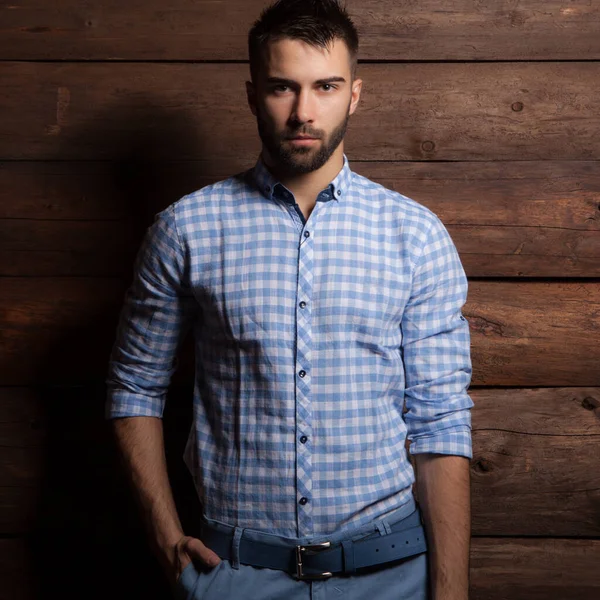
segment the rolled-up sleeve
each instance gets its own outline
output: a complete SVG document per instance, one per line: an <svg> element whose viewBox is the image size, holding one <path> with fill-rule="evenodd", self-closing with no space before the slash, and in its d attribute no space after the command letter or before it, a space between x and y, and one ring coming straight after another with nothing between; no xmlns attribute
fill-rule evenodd
<svg viewBox="0 0 600 600"><path fill-rule="evenodd" d="M107 393L105 408L105 418L129 416L151 416L162 417L167 390L178 363L176 353L197 314L198 305L189 286L189 264L176 227L175 209L172 205L154 215L154 221L147 229L134 261L133 280L126 292L117 327L116 338L111 351L106 379Z"/></svg>
<svg viewBox="0 0 600 600"><path fill-rule="evenodd" d="M421 253L414 267L411 294L402 319L402 350L405 373L405 395L406 411L404 415L411 454L428 453L459 455L472 458L471 425L471 409L473 402L467 392L472 373L469 324L461 312L467 298L468 282L453 241L439 218L433 214L433 221Z"/></svg>

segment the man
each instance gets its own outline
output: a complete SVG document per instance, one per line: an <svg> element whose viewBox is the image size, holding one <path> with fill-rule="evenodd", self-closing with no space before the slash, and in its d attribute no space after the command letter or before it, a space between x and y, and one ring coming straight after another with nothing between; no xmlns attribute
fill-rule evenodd
<svg viewBox="0 0 600 600"><path fill-rule="evenodd" d="M469 478L471 399L467 393L471 372L468 324L461 312L467 293L467 280L452 240L438 217L427 208L352 171L343 149L346 126L358 104L363 81L355 77L358 35L345 10L334 1L281 0L263 12L249 34L251 82L247 82L248 103L257 120L262 150L253 169L188 194L156 215L138 254L110 360L107 408L160 559L176 591L183 598L343 598L463 600L467 598L470 527ZM190 327L195 338L194 420L184 455L203 506L201 539L186 536L178 519L165 467L161 416L178 346ZM416 469L417 505L411 488L416 476L405 448L407 434Z"/></svg>

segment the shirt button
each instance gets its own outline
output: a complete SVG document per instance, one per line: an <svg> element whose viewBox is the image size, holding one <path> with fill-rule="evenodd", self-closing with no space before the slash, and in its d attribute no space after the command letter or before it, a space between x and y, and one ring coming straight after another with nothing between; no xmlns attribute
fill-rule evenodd
<svg viewBox="0 0 600 600"><path fill-rule="evenodd" d="M465 321L466 320L464 316L461 315L460 318L461 320Z"/></svg>
<svg viewBox="0 0 600 600"><path fill-rule="evenodd" d="M302 497L299 501L299 502L301 505L305 505L308 501L309 500L305 497Z"/></svg>
<svg viewBox="0 0 600 600"><path fill-rule="evenodd" d="M310 232L308 230L304 232L304 235L307 239L310 235Z"/></svg>
<svg viewBox="0 0 600 600"><path fill-rule="evenodd" d="M300 308L305 308L306 304L306 302L305 301L301 301L299 304Z"/></svg>
<svg viewBox="0 0 600 600"><path fill-rule="evenodd" d="M303 435L300 439L300 441L303 445L304 444L306 443L308 439L307 436Z"/></svg>
<svg viewBox="0 0 600 600"><path fill-rule="evenodd" d="M302 379L306 374L307 373L303 370L300 370L302 371L299 371L299 375Z"/></svg>
<svg viewBox="0 0 600 600"><path fill-rule="evenodd" d="M341 190L338 189L337 191L337 195L340 196L341 194Z"/></svg>

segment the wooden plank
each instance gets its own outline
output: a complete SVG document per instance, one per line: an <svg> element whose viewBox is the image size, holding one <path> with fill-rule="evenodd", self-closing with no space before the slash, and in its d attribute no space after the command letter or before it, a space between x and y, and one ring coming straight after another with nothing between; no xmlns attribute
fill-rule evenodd
<svg viewBox="0 0 600 600"><path fill-rule="evenodd" d="M488 431L539 436L561 436L578 438L600 434L600 388L592 387L558 387L554 388L526 388L514 389L476 388L469 391L475 404L473 408L473 432L483 433Z"/></svg>
<svg viewBox="0 0 600 600"><path fill-rule="evenodd" d="M246 64L54 63L3 62L0 66L0 76L6 83L0 101L0 159L106 159L125 160L223 159L257 154L259 146L255 119L248 109L243 82L248 78ZM365 83L361 105L352 118L347 137L347 150L355 160L597 160L600 156L600 140L596 134L600 117L600 64L595 62L571 62L567 63L367 64L360 67Z"/></svg>
<svg viewBox="0 0 600 600"><path fill-rule="evenodd" d="M598 575L598 562L600 558L600 540L545 539L541 540L521 539L499 539L479 538L473 540L471 555L471 588L469 596L472 600L591 600L597 599L600 592L600 579Z"/></svg>
<svg viewBox="0 0 600 600"><path fill-rule="evenodd" d="M37 542L37 547L52 550L44 558L30 559L32 543L20 538L0 540L0 577L4 583L0 590L0 600L27 600L56 595L68 599L81 598L81 590L86 590L85 597L100 600L108 595L115 600L125 599L137 596L153 600L165 599L168 590L158 566L145 549L140 534L127 538L114 534L120 543L110 543L110 539L99 541L92 531L86 537L85 553L79 548L80 533L68 530L55 539L45 538ZM597 575L597 567L600 556L600 540L541 539L537 540L514 538L503 539L474 538L471 545L470 600L483 600L596 600L600 591L600 580ZM75 553L71 543L81 551Z"/></svg>
<svg viewBox="0 0 600 600"><path fill-rule="evenodd" d="M474 389L470 391L475 404L473 409L472 518L474 535L585 536L600 536L600 459L597 453L588 451L600 440L600 407L600 388ZM104 386L93 385L34 389L25 387L0 388L0 440L3 450L0 466L0 533L18 534L35 529L36 524L60 522L83 510L79 517L85 519L91 508L110 511L110 504L122 502L123 490L116 478L116 465L103 415ZM166 439L172 477L183 516L196 510L191 482L180 461L191 421L191 386L173 384L165 415Z"/></svg>
<svg viewBox="0 0 600 600"><path fill-rule="evenodd" d="M0 220L0 276L72 276L91 275L103 277L126 276L130 273L136 249L140 242L143 233L139 223L97 221L17 220Z"/></svg>
<svg viewBox="0 0 600 600"><path fill-rule="evenodd" d="M473 364L473 385L544 386L596 386L600 384L598 365L598 336L600 308L600 282L573 283L472 281L469 286L468 300L462 311L470 323ZM39 278L13 277L4 279L0 307L0 385L15 385L47 383L80 383L104 373L116 329L117 317L129 282L117 279L87 278ZM182 367L191 373L192 361L188 355L182 357Z"/></svg>
<svg viewBox="0 0 600 600"><path fill-rule="evenodd" d="M544 436L493 431L476 431L473 435L477 456L473 469L475 473L473 491L475 508L473 516L474 528L483 534L496 533L500 527L503 534L537 534L541 531L551 535L569 531L569 535L594 536L600 535L600 476L598 455L589 456L589 448L597 446L600 440L600 431L593 436ZM518 484L522 481L527 483L527 487ZM581 517L580 511L586 516Z"/></svg>
<svg viewBox="0 0 600 600"><path fill-rule="evenodd" d="M251 167L255 161L251 158L227 160L176 162L166 160L156 163L145 163L133 157L111 162L93 161L0 162L0 219L17 219L93 221L137 221L150 218L153 213L187 193ZM593 178L595 163L590 162L586 173ZM576 176L586 179L585 173L575 170ZM572 163L564 163L566 172ZM591 185L596 185L596 180L590 180ZM597 185L600 191L600 176Z"/></svg>
<svg viewBox="0 0 600 600"><path fill-rule="evenodd" d="M108 0L93 6L72 1L55 6L40 6L30 0L16 0L1 9L3 32L0 55L4 59L176 60L247 60L246 37L249 29L266 4L265 0L231 0L227 2L173 0L168 6L152 2L120 2ZM577 0L566 3L559 0L529 0L525 3L502 0L491 2L424 0L417 2L398 2L374 0L352 0L346 4L362 38L359 59L414 60L499 60L600 58L600 42L597 34L600 23L600 9L595 2Z"/></svg>
<svg viewBox="0 0 600 600"><path fill-rule="evenodd" d="M414 199L434 211L447 226L456 244L468 276L487 277L517 276L538 277L600 277L600 176L595 162L528 161L445 163L376 163L356 161L349 157L356 172ZM185 194L250 167L253 160L222 161L164 162L151 165L99 162L0 162L0 276L128 276L135 251L154 213Z"/></svg>
<svg viewBox="0 0 600 600"><path fill-rule="evenodd" d="M600 283L569 283L481 281L470 283L468 300L463 312L470 323L474 385L543 386L596 386L600 381L598 336L600 328Z"/></svg>
<svg viewBox="0 0 600 600"><path fill-rule="evenodd" d="M600 536L600 454L588 451L600 442L600 388L540 388L513 390L472 390L473 408L472 512L473 531L478 535Z"/></svg>
<svg viewBox="0 0 600 600"><path fill-rule="evenodd" d="M0 299L0 385L11 385L49 383L77 384L97 376L106 369L111 345L114 339L116 323L116 315L123 300L126 286L123 282L114 279L60 278L17 278L4 279Z"/></svg>

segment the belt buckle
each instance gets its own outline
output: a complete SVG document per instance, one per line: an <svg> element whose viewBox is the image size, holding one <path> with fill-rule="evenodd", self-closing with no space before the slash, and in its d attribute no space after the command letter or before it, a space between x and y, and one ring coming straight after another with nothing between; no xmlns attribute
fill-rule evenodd
<svg viewBox="0 0 600 600"><path fill-rule="evenodd" d="M298 579L307 580L313 579L318 580L326 579L332 576L332 572L315 573L307 574L303 572L303 561L302 563L303 553L315 554L322 550L329 548L331 546L331 542L328 541L317 544L307 545L296 545L296 576Z"/></svg>

